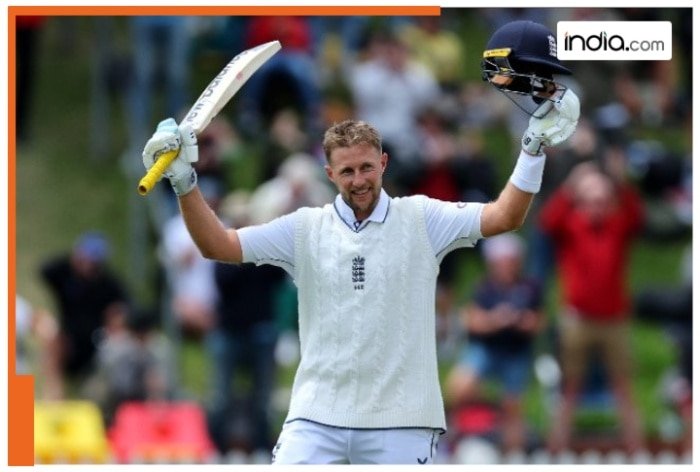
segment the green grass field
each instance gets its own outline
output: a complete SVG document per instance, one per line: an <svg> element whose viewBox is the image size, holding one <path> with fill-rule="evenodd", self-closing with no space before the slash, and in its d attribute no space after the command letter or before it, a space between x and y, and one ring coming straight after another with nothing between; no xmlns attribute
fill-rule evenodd
<svg viewBox="0 0 700 472"><path fill-rule="evenodd" d="M89 229L99 229L108 235L113 243L112 265L135 293L144 298L154 298L154 286L134 286L136 278L129 271L129 192L135 192L135 183L125 177L120 159L125 147L123 141L126 116L118 99L114 98L109 119L112 148L106 155L89 155L90 111L90 68L92 21L88 18L74 19L53 19L48 21L41 37L35 79L36 84L31 116L31 141L19 147L17 155L17 291L37 306L55 308L48 294L37 278L37 267L45 259L70 247L78 234ZM635 390L648 432L652 433L663 410L655 390L662 373L674 360L674 347L657 326L635 323L633 343L637 370L634 378ZM632 289L637 290L653 284L670 285L678 281L681 253L688 240L659 244L642 241L633 248L630 274ZM183 346L180 358L182 387L186 395L202 399L207 388L208 362L200 344L189 342ZM527 414L538 429L545 429L547 419L541 392L535 385L527 393ZM458 291L466 297L474 281L484 273L474 257L465 257L457 284ZM488 141L491 155L508 156L512 154L505 132L495 132ZM548 296L548 313L554 317L558 289L552 287ZM509 157L498 162L498 167L504 180L512 164ZM117 20L119 48L126 47L123 20ZM291 369L280 373L281 383L290 384ZM479 27L465 29L465 36L479 34ZM661 137L677 144L677 135L670 133ZM156 257L153 251L147 266L154 267ZM443 374L448 366L441 366Z"/></svg>

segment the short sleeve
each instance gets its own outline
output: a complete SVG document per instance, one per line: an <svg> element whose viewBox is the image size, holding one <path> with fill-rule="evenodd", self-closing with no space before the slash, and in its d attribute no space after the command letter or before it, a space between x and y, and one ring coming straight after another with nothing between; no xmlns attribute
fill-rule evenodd
<svg viewBox="0 0 700 472"><path fill-rule="evenodd" d="M291 274L294 267L294 239L295 229L299 211L283 216L264 224L245 227L237 230L238 235L242 250L242 262L251 262L258 265L269 264L281 267Z"/></svg>
<svg viewBox="0 0 700 472"><path fill-rule="evenodd" d="M451 250L461 247L473 247L479 239L483 237L481 233L480 220L484 204L475 202L470 203L458 202L447 202L430 198L426 198L424 206L426 226L429 240L435 254L440 261Z"/></svg>

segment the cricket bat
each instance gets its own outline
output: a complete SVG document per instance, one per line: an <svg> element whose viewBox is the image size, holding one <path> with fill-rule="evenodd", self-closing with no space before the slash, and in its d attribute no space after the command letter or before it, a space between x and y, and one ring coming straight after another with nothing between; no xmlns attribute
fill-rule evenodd
<svg viewBox="0 0 700 472"><path fill-rule="evenodd" d="M191 126L196 134L200 134L225 105L257 69L281 49L280 41L271 41L243 51L234 57L208 85L190 109L179 126L186 124ZM180 151L172 151L161 155L138 184L138 194L145 195L151 191L164 172L177 156Z"/></svg>

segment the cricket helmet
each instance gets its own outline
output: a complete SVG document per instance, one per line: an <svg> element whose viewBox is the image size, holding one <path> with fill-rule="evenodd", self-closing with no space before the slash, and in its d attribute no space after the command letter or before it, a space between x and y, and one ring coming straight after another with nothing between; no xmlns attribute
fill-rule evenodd
<svg viewBox="0 0 700 472"><path fill-rule="evenodd" d="M542 107L542 103L558 101L567 88L553 79L555 74L571 75L571 71L560 63L557 57L556 36L544 25L529 20L520 20L507 23L495 31L489 40L483 53L481 65L482 79L492 84L509 98L520 108L530 115L537 116L537 109L546 112L552 107ZM537 107L531 111L525 108L522 100L513 99L518 96L530 97Z"/></svg>

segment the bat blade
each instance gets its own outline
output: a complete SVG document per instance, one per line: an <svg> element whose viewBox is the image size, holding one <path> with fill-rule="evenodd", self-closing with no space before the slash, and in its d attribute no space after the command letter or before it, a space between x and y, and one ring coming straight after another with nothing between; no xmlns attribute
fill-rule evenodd
<svg viewBox="0 0 700 472"><path fill-rule="evenodd" d="M275 53L281 49L280 41L272 41L244 51L234 57L208 85L194 104L180 124L180 126L189 125L198 134L202 131L260 66L272 57Z"/></svg>
<svg viewBox="0 0 700 472"><path fill-rule="evenodd" d="M187 126L192 128L196 134L200 134L212 120L251 76L282 47L279 41L272 41L241 52L232 59L207 86L180 123L180 127ZM139 194L144 195L150 192L172 161L177 158L178 152L172 151L161 156L140 181L137 188Z"/></svg>

